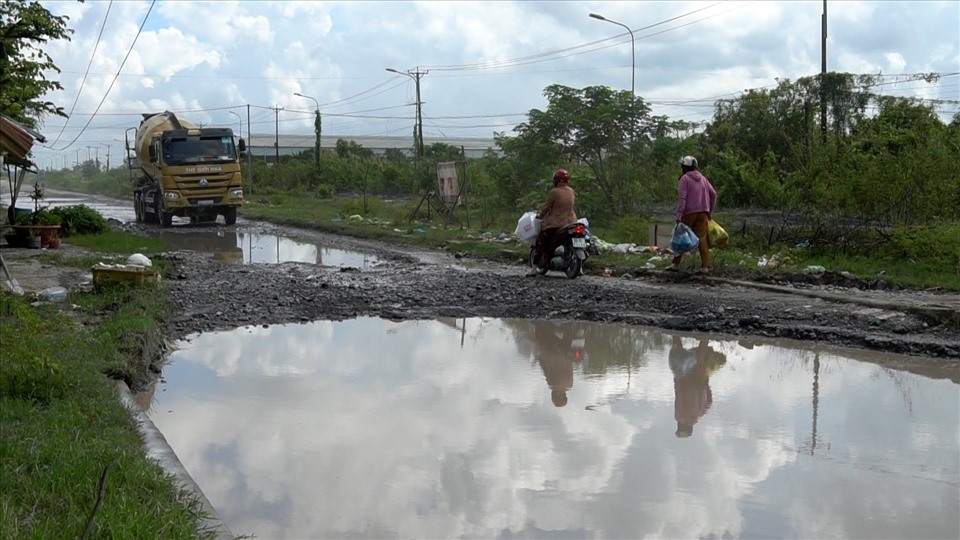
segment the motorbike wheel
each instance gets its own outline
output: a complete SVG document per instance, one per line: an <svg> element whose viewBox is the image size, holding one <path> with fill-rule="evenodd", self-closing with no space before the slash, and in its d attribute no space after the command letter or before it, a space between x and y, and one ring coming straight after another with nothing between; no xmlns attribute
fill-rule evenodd
<svg viewBox="0 0 960 540"><path fill-rule="evenodd" d="M531 249L529 257L529 263L531 266L535 266L535 249ZM540 267L538 266L540 275L545 275L548 270L549 261L546 266Z"/></svg>
<svg viewBox="0 0 960 540"><path fill-rule="evenodd" d="M566 277L570 279L574 279L581 274L582 266L582 261L574 254L571 258L571 260L565 270Z"/></svg>

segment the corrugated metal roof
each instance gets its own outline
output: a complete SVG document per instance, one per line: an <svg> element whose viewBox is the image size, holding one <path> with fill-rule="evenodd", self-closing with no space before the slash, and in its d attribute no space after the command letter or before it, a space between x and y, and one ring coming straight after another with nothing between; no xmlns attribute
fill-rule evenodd
<svg viewBox="0 0 960 540"><path fill-rule="evenodd" d="M282 156L294 155L315 147L315 135L263 134L252 134L246 143L249 152L254 156L270 157L278 153ZM412 156L414 144L412 137L368 136L353 136L321 135L321 145L322 149L335 149L337 141L341 139L351 141L377 154L382 154L388 149L398 149ZM499 153L499 149L492 138L442 138L424 137L424 145L429 146L435 143L442 143L458 148L462 146L467 157L481 157L489 148ZM275 147L275 142L279 147L279 153Z"/></svg>
<svg viewBox="0 0 960 540"><path fill-rule="evenodd" d="M413 137L330 135L322 134L321 139L321 148L335 148L338 140L343 139L355 142L365 148L372 149L413 148ZM281 147L309 149L314 147L316 137L312 134L307 135L269 134L252 134L247 142L247 147L266 147L273 148L277 141ZM462 146L466 149L476 150L497 149L493 138L438 138L424 137L424 145L428 146L435 143L444 143L458 148Z"/></svg>

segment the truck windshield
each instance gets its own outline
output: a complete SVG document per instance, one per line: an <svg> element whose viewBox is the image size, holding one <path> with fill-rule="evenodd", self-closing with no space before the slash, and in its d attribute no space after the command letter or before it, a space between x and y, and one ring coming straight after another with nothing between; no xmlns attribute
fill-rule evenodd
<svg viewBox="0 0 960 540"><path fill-rule="evenodd" d="M191 137L165 140L163 151L165 164L178 164L208 162L220 163L236 161L237 157L235 146L232 137Z"/></svg>

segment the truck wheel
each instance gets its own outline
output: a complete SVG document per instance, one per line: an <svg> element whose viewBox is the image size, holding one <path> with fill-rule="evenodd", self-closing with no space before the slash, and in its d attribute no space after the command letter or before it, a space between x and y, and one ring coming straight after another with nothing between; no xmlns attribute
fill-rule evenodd
<svg viewBox="0 0 960 540"><path fill-rule="evenodd" d="M163 211L162 206L161 199L155 194L153 206L156 222L163 227L168 227L172 226L172 214Z"/></svg>
<svg viewBox="0 0 960 540"><path fill-rule="evenodd" d="M230 207L225 210L224 216L226 225L233 225L236 223L237 215L237 207Z"/></svg>

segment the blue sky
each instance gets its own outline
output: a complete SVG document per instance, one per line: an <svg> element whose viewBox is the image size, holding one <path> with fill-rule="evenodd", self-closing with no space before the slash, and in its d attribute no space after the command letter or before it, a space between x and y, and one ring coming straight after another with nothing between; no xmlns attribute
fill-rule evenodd
<svg viewBox="0 0 960 540"><path fill-rule="evenodd" d="M554 83L580 88L597 84L630 91L633 73L636 94L651 104L654 114L692 121L709 120L715 99L734 96L746 89L772 87L780 80L819 73L822 1L607 2L537 1L452 2L176 1L42 1L52 12L70 16L71 42L52 42L46 48L62 71L58 77L65 88L46 97L73 113L68 121L48 116L42 131L50 140L33 151L41 167L107 152L119 154L125 128L137 126L141 113L169 109L206 125L225 125L244 132L267 133L312 133L314 100L293 95L297 92L315 98L324 116L324 135L410 135L414 121L414 79L385 71L420 69L425 137L491 137L494 132L509 132L531 109L546 107L542 89ZM945 121L960 108L960 2L836 1L828 1L828 70L885 75L883 93L937 99ZM938 84L910 81L909 73L944 73ZM635 41L622 26L588 17L595 12L631 28Z"/></svg>

